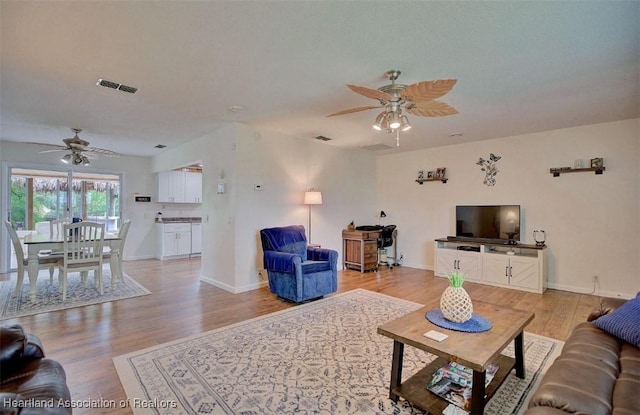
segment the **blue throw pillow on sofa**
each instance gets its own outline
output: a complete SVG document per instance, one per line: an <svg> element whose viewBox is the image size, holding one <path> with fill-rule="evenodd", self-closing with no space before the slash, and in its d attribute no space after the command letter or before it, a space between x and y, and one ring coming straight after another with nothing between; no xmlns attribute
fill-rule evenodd
<svg viewBox="0 0 640 415"><path fill-rule="evenodd" d="M635 298L628 301L612 312L594 320L593 324L604 331L618 338L636 346L640 348L640 293Z"/></svg>

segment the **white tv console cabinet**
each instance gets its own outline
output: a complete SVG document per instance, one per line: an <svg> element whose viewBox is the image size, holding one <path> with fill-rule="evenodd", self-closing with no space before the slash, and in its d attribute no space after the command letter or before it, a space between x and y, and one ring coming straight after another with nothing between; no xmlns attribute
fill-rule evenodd
<svg viewBox="0 0 640 415"><path fill-rule="evenodd" d="M546 290L547 282L545 251L546 246L527 245L523 244L510 245L488 242L478 242L470 240L448 237L435 240L435 269L434 274L439 277L443 277L450 272L459 271L464 273L468 281L538 293L542 293ZM510 251L514 253L510 255L506 253Z"/></svg>

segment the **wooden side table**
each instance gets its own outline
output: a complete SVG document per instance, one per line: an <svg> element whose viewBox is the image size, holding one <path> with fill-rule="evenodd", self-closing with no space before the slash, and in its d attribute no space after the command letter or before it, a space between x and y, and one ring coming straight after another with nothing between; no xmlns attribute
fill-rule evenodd
<svg viewBox="0 0 640 415"><path fill-rule="evenodd" d="M377 269L377 245L382 231L362 231L354 230L354 231L342 230L343 246L343 269L355 269L363 272Z"/></svg>

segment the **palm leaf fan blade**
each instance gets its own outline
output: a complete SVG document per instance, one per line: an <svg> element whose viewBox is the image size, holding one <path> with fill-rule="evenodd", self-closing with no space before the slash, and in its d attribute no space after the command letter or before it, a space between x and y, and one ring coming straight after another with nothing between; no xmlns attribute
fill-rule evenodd
<svg viewBox="0 0 640 415"><path fill-rule="evenodd" d="M359 94L372 99L376 99L382 101L388 101L392 99L392 98L388 93L378 90L360 86L354 85L349 85L348 83L347 87L353 91Z"/></svg>
<svg viewBox="0 0 640 415"><path fill-rule="evenodd" d="M448 93L455 85L457 81L456 79L443 79L445 80L423 81L407 86L402 93L403 98L409 101L429 101L440 97Z"/></svg>
<svg viewBox="0 0 640 415"><path fill-rule="evenodd" d="M362 107L358 107L344 110L333 113L327 116L328 117L336 116L341 115L353 113L367 110L372 109L379 108L382 106L364 106Z"/></svg>
<svg viewBox="0 0 640 415"><path fill-rule="evenodd" d="M447 104L443 102L432 100L433 101L416 102L406 108L405 111L411 114L419 116L431 117L435 117L453 115L457 114L458 112L456 109Z"/></svg>

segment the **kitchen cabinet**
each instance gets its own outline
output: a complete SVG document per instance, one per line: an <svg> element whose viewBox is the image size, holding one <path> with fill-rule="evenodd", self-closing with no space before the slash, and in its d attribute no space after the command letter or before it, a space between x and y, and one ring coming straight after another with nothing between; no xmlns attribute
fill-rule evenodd
<svg viewBox="0 0 640 415"><path fill-rule="evenodd" d="M158 197L157 201L163 203L202 203L202 173L183 171L172 171L158 172Z"/></svg>
<svg viewBox="0 0 640 415"><path fill-rule="evenodd" d="M202 250L202 223L191 223L191 255L197 255L201 254Z"/></svg>
<svg viewBox="0 0 640 415"><path fill-rule="evenodd" d="M161 259L189 256L191 253L191 223L157 223L156 250L156 258Z"/></svg>
<svg viewBox="0 0 640 415"><path fill-rule="evenodd" d="M185 184L185 194L184 199L186 203L202 203L202 173L192 172L185 172L185 178L184 180Z"/></svg>

